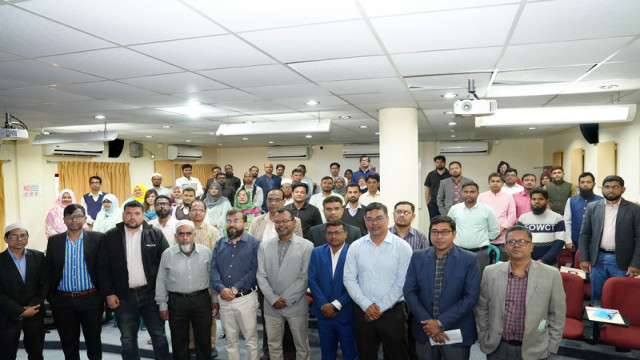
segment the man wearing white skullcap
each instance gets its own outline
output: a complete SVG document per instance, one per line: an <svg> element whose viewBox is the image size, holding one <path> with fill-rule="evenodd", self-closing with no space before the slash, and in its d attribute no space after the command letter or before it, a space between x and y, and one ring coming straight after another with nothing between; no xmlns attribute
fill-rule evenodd
<svg viewBox="0 0 640 360"><path fill-rule="evenodd" d="M158 195L172 196L171 195L171 190L165 187L161 187L162 179L162 175L158 173L154 173L151 177L152 185L151 189L152 188L157 191Z"/></svg>

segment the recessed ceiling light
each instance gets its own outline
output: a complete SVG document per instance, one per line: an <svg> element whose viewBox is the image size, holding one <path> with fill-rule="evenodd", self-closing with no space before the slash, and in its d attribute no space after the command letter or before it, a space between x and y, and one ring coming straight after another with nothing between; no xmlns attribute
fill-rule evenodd
<svg viewBox="0 0 640 360"><path fill-rule="evenodd" d="M456 132L454 130L450 129L449 132L451 133Z"/></svg>
<svg viewBox="0 0 640 360"><path fill-rule="evenodd" d="M188 143L189 143L193 140L188 139L186 140L184 141Z"/></svg>
<svg viewBox="0 0 640 360"><path fill-rule="evenodd" d="M452 138L455 138L456 136L457 135L453 134L449 136Z"/></svg>
<svg viewBox="0 0 640 360"><path fill-rule="evenodd" d="M162 128L167 129L171 128L173 126L167 125L163 125Z"/></svg>
<svg viewBox="0 0 640 360"><path fill-rule="evenodd" d="M453 122L449 122L448 125L451 126L457 125L457 123L452 121Z"/></svg>
<svg viewBox="0 0 640 360"><path fill-rule="evenodd" d="M446 93L440 96L444 97L442 98L450 99L454 98L458 96L458 94L452 93Z"/></svg>
<svg viewBox="0 0 640 360"><path fill-rule="evenodd" d="M241 139L245 141L249 140L249 138L245 137Z"/></svg>
<svg viewBox="0 0 640 360"><path fill-rule="evenodd" d="M106 119L106 116L102 115L95 115L94 118L100 120Z"/></svg>
<svg viewBox="0 0 640 360"><path fill-rule="evenodd" d="M521 132L520 135L525 135L525 134Z"/></svg>
<svg viewBox="0 0 640 360"><path fill-rule="evenodd" d="M532 130L538 129L535 127L530 127L527 129Z"/></svg>
<svg viewBox="0 0 640 360"><path fill-rule="evenodd" d="M270 141L267 143L271 144L274 144L274 141Z"/></svg>
<svg viewBox="0 0 640 360"><path fill-rule="evenodd" d="M215 135L215 132L208 132L209 135Z"/></svg>
<svg viewBox="0 0 640 360"><path fill-rule="evenodd" d="M255 121L246 120L248 121L244 121L241 123L246 124L253 124L254 122Z"/></svg>
<svg viewBox="0 0 640 360"><path fill-rule="evenodd" d="M45 135L50 135L50 132L46 131L43 131L42 134Z"/></svg>
<svg viewBox="0 0 640 360"><path fill-rule="evenodd" d="M305 135L306 138L312 138L312 135Z"/></svg>
<svg viewBox="0 0 640 360"><path fill-rule="evenodd" d="M599 88L605 90L609 90L613 89L618 88L618 85L612 84L608 85L599 86L601 87Z"/></svg>
<svg viewBox="0 0 640 360"><path fill-rule="evenodd" d="M152 138L152 135L147 135L144 137L148 138Z"/></svg>
<svg viewBox="0 0 640 360"><path fill-rule="evenodd" d="M377 135L381 134L378 132L373 133L376 135Z"/></svg>
<svg viewBox="0 0 640 360"><path fill-rule="evenodd" d="M340 119L349 119L352 117L350 116L346 116L342 115L344 116L339 116Z"/></svg>
<svg viewBox="0 0 640 360"><path fill-rule="evenodd" d="M359 126L361 129L365 129L369 127L366 125L361 125Z"/></svg>
<svg viewBox="0 0 640 360"><path fill-rule="evenodd" d="M320 103L320 102L316 100L311 99L311 100L306 101L305 104L308 105L312 105L310 106L317 105Z"/></svg>

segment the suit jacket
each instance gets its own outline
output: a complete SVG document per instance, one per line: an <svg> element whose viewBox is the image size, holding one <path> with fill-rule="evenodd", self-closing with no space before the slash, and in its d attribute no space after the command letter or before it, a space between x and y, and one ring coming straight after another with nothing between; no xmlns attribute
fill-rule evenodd
<svg viewBox="0 0 640 360"><path fill-rule="evenodd" d="M523 360L547 358L550 353L557 353L562 337L565 321L566 311L565 294L560 273L556 268L531 260L529 270L526 297L526 310L522 348L522 356ZM510 262L502 262L486 267L483 274L479 300L474 311L478 325L480 348L486 355L496 350L501 340L503 331L506 290L510 266ZM544 329L540 330L541 321L548 319L548 324Z"/></svg>
<svg viewBox="0 0 640 360"><path fill-rule="evenodd" d="M264 174L256 179L255 185L260 186L263 191L263 199L262 208L265 213L268 212L266 201L266 197L269 190L273 188L280 188L282 179L280 176L273 174L271 179L273 180L274 186L271 188L268 187L268 178L266 174Z"/></svg>
<svg viewBox="0 0 640 360"><path fill-rule="evenodd" d="M623 270L627 270L629 266L640 268L640 206L621 198L616 218L615 233L615 247L616 263L619 269ZM592 266L595 266L600 248L600 244L604 225L605 200L601 200L595 202L589 203L583 220L579 238L579 261L590 261Z"/></svg>
<svg viewBox="0 0 640 360"><path fill-rule="evenodd" d="M463 343L453 346L471 346L477 339L477 333L473 309L479 299L481 274L476 254L454 246L450 250L445 264L443 281L440 293L439 302L440 314L438 318L446 330L460 329L462 333ZM422 344L429 340L419 321L433 319L433 306L435 282L435 268L436 256L435 251L432 247L427 249L416 251L413 255L407 273L403 291L406 302L414 316L411 326L416 340Z"/></svg>
<svg viewBox="0 0 640 360"><path fill-rule="evenodd" d="M0 328L5 328L4 323L14 321L25 311L24 306L28 306L41 305L38 315L44 317L44 300L47 294L48 288L48 280L44 254L40 251L28 249L26 252L26 268L25 281L23 281L19 271L14 262L7 249L0 254L0 294Z"/></svg>
<svg viewBox="0 0 640 360"><path fill-rule="evenodd" d="M343 284L343 272L349 245L346 242L339 256L335 271L332 275L332 261L331 248L329 244L325 244L312 250L309 266L309 287L314 299L311 305L311 313L319 319L334 320L343 323L348 323L353 321L353 302ZM320 308L324 305L335 300L339 301L342 307L337 316L333 319L329 319L324 316Z"/></svg>
<svg viewBox="0 0 640 360"><path fill-rule="evenodd" d="M101 285L101 292L104 297L115 294L120 298L126 299L129 294L128 271L126 255L126 241L124 223L121 222L105 233L105 240L102 245L100 251L100 257L98 265L98 275ZM157 275L163 251L170 247L161 230L151 226L147 222L143 222L143 231L141 237L141 250L142 262L148 288L155 289Z"/></svg>
<svg viewBox="0 0 640 360"><path fill-rule="evenodd" d="M263 234L265 230L266 226L269 221L269 215L270 214L266 213L256 218L254 218L249 229L249 234L254 236L263 241L270 239L262 239ZM302 237L302 229L301 222L299 218L295 217L296 223L294 229L294 234L297 236Z"/></svg>
<svg viewBox="0 0 640 360"><path fill-rule="evenodd" d="M54 235L49 238L46 252L47 256L46 261L49 280L49 294L50 296L55 294L62 279L65 261L67 232ZM104 240L104 234L98 232L83 230L83 248L84 258L91 281L96 288L100 290L100 281L97 274L98 262L100 247Z"/></svg>
<svg viewBox="0 0 640 360"><path fill-rule="evenodd" d="M258 253L258 265L257 278L259 286L265 298L265 315L289 317L304 316L308 313L308 303L306 297L306 293L308 282L308 268L313 244L309 241L294 234L291 238L291 243L284 258L282 266L279 266L279 259L278 252L279 242L278 238L262 241ZM276 309L272 305L280 298L287 300L286 306L282 309Z"/></svg>
<svg viewBox="0 0 640 360"><path fill-rule="evenodd" d="M313 243L314 247L318 247L327 244L326 235L326 231L327 225L325 222L324 224L316 225L310 228L308 235L308 240ZM346 243L349 244L353 243L356 240L363 236L359 228L345 223L345 229L347 232L347 236Z"/></svg>
<svg viewBox="0 0 640 360"><path fill-rule="evenodd" d="M440 181L437 196L437 204L440 214L444 215L448 214L449 210L453 205L453 181L451 177ZM462 176L460 182L463 186L467 183L472 182L472 180L468 178Z"/></svg>

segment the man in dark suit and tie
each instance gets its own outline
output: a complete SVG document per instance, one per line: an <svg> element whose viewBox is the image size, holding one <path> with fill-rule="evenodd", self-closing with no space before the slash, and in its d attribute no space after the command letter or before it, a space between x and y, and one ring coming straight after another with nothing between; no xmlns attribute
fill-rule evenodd
<svg viewBox="0 0 640 360"><path fill-rule="evenodd" d="M610 175L603 180L602 192L605 199L589 203L584 218L579 237L579 263L582 270L590 272L591 294L592 304L598 305L601 299L603 285L608 278L625 276L634 277L640 275L640 206L625 200L620 196L625 192L624 181L620 176Z"/></svg>
<svg viewBox="0 0 640 360"><path fill-rule="evenodd" d="M343 359L357 359L358 355L353 326L353 303L343 283L343 270L349 245L345 242L347 237L346 224L340 220L334 220L325 224L326 243L316 248L312 251L309 268L309 287L314 299L312 304L311 313L318 318L318 331L323 359L336 359L338 340L340 341ZM341 203L337 201L336 205L340 208Z"/></svg>
<svg viewBox="0 0 640 360"><path fill-rule="evenodd" d="M416 342L416 353L419 359L469 359L471 345L478 339L473 309L478 300L480 289L480 270L476 254L452 245L456 234L455 221L448 216L438 215L431 220L430 231L433 247L415 252L412 257L408 270L403 290L405 299L413 315L411 326ZM462 335L463 343L438 346L431 346L430 339L442 344L449 338L443 331L459 329Z"/></svg>
<svg viewBox="0 0 640 360"><path fill-rule="evenodd" d="M49 277L49 298L55 323L58 330L62 347L66 359L80 360L79 347L80 326L82 329L87 349L87 356L90 360L102 358L101 330L102 326L103 300L98 290L97 269L98 250L104 238L103 233L83 230L86 219L85 208L77 204L69 204L63 211L64 221L69 231L49 237L47 247L47 269Z"/></svg>
<svg viewBox="0 0 640 360"><path fill-rule="evenodd" d="M327 230L328 223L342 218L344 211L341 199L337 196L329 196L323 200L323 212L327 222L323 224L315 225L309 229L308 238L314 245L314 247L318 247L327 243L326 228ZM350 244L362 236L360 229L352 225L344 224L344 227L347 235L345 243Z"/></svg>
<svg viewBox="0 0 640 360"><path fill-rule="evenodd" d="M45 333L44 320L44 301L48 288L44 256L42 252L25 248L28 243L29 236L27 228L19 222L6 226L4 240L9 248L0 254L0 282L0 359L15 359L18 347L21 330L24 334L24 347L30 359L42 359Z"/></svg>

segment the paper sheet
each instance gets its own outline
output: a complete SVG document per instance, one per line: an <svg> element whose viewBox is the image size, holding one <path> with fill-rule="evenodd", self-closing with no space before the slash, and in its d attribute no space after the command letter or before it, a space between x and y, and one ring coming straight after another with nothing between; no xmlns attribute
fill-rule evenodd
<svg viewBox="0 0 640 360"><path fill-rule="evenodd" d="M462 334L460 329L455 329L451 330L445 331L444 332L449 338L450 339L443 344L435 342L430 338L430 343L432 346L441 345L448 345L452 344L461 343L463 342Z"/></svg>
<svg viewBox="0 0 640 360"><path fill-rule="evenodd" d="M594 315L600 308L596 307L586 306L585 307L588 317L589 320L592 321L604 323L609 323L619 325L625 325L625 323L619 312L616 313L611 319L603 318L595 316ZM605 309L608 310L612 310L610 309Z"/></svg>

